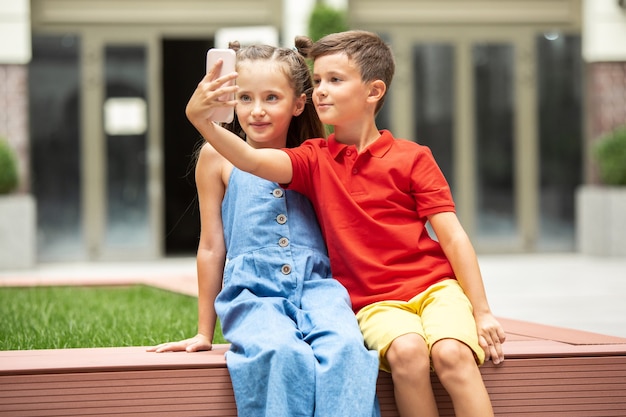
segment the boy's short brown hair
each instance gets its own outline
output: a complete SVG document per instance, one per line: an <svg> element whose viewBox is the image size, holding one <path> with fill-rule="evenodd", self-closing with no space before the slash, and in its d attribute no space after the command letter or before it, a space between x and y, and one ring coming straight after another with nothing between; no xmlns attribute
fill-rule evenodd
<svg viewBox="0 0 626 417"><path fill-rule="evenodd" d="M395 70L395 61L390 47L376 34L371 32L360 30L352 30L327 35L314 43L311 47L308 55L313 61L317 58L322 56L341 53L345 53L359 68L363 81L367 82L380 79L385 83L388 92ZM384 96L377 105L377 111L381 108L384 100Z"/></svg>

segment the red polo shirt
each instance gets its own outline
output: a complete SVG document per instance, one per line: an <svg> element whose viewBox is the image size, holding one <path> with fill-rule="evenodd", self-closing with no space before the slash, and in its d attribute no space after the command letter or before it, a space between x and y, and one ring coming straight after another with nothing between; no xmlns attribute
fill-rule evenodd
<svg viewBox="0 0 626 417"><path fill-rule="evenodd" d="M453 271L438 242L430 238L425 227L428 215L455 210L448 184L428 148L403 139L396 139L387 131L381 131L381 136L359 154L354 147L337 142L332 134L328 139L310 139L297 148L283 149L290 156L293 167L293 180L287 187L306 195L314 206L328 247L333 275L348 289L355 313L366 305L383 300L408 300L440 280L454 277Z"/></svg>

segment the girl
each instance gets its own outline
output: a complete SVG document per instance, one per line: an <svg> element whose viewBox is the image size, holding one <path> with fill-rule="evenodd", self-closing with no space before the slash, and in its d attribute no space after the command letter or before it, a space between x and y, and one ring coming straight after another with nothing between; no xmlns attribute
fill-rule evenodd
<svg viewBox="0 0 626 417"><path fill-rule="evenodd" d="M314 213L307 199L300 194L284 190L276 184L238 170L207 143L202 146L196 168L196 176L201 216L201 232L197 258L199 289L199 313L198 334L193 338L157 346L150 350L158 352L184 350L191 352L211 349L217 313L220 319L224 336L232 345L226 356L239 416L321 416L371 416L379 413L375 398L378 361L375 353L366 350L345 289L332 277L326 250ZM323 127L310 100L312 88L310 72L305 60L299 53L290 49L265 46L250 46L237 51L237 86L221 87L226 77L233 78L234 74L218 78L221 61L217 63L201 82L190 100L215 109L227 105L236 106L237 118L230 128L254 148L296 147L306 138L324 136ZM219 96L234 91L237 99L230 102L218 101Z"/></svg>

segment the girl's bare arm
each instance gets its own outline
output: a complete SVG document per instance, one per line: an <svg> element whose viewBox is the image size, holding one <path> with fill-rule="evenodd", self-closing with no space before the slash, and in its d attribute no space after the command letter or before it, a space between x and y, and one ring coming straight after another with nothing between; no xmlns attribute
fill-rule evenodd
<svg viewBox="0 0 626 417"><path fill-rule="evenodd" d="M217 318L214 306L214 301L221 289L223 272L226 254L224 243L221 213L221 205L225 190L226 181L232 166L207 143L202 148L196 168L196 183L200 208L201 226L200 239L197 255L198 303L198 333L194 337L174 342L163 343L148 350L157 352L182 351L194 352L211 349Z"/></svg>

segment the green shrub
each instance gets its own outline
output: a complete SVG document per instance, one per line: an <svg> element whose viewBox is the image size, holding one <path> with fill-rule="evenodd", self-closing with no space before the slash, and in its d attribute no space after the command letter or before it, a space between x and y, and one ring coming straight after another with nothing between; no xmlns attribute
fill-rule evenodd
<svg viewBox="0 0 626 417"><path fill-rule="evenodd" d="M309 19L309 37L314 41L316 41L328 34L340 32L348 30L347 18L345 12L318 2L314 8Z"/></svg>
<svg viewBox="0 0 626 417"><path fill-rule="evenodd" d="M18 176L17 159L13 150L3 138L0 138L0 194L7 194L13 191L18 186Z"/></svg>
<svg viewBox="0 0 626 417"><path fill-rule="evenodd" d="M622 186L626 185L626 125L617 128L600 139L594 144L594 155L598 163L601 181L607 185Z"/></svg>

